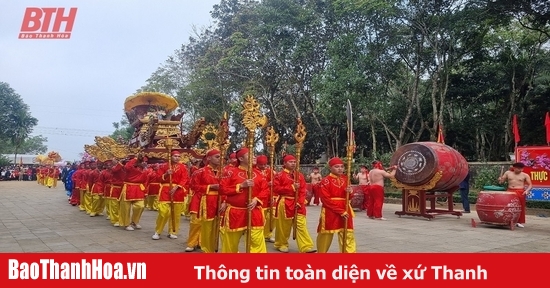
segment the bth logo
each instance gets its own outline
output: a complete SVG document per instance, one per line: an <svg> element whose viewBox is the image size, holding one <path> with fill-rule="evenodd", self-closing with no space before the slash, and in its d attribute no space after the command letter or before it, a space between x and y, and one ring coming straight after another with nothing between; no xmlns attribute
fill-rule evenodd
<svg viewBox="0 0 550 288"><path fill-rule="evenodd" d="M46 8L28 7L25 11L20 33L19 34L19 39L70 39L77 11L77 8L70 8L66 16L65 8ZM62 23L64 23L64 30L60 31L61 29Z"/></svg>

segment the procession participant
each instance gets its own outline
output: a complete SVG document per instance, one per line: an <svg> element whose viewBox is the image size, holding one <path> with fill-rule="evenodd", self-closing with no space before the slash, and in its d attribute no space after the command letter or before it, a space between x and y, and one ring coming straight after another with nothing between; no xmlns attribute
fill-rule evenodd
<svg viewBox="0 0 550 288"><path fill-rule="evenodd" d="M59 179L60 173L59 168L55 166L53 166L52 177L53 181L52 186L52 188L56 188L57 187L57 183Z"/></svg>
<svg viewBox="0 0 550 288"><path fill-rule="evenodd" d="M106 220L110 220L111 217L110 210L111 201L110 203L111 196L112 176L111 168L113 165L113 160L106 160L103 164L103 166L100 174L100 178L103 179L104 185L102 193L102 201L103 203L100 211L102 212L105 211L106 216Z"/></svg>
<svg viewBox="0 0 550 288"><path fill-rule="evenodd" d="M217 222L215 221L219 209L218 204L219 178L219 166L221 158L220 151L216 149L212 149L206 153L205 158L206 165L195 172L191 178L190 186L194 193L190 210L192 217L197 217L200 222L199 226L200 244L201 250L206 253L214 253L217 249L216 244L217 230L215 226ZM195 242L190 243L188 242L188 246L185 251L190 252L195 250L196 244L194 247ZM192 239L192 231L194 227L192 220L188 239ZM198 205L194 204L198 202Z"/></svg>
<svg viewBox="0 0 550 288"><path fill-rule="evenodd" d="M236 152L234 152L229 155L229 160L227 164L228 165L235 166L233 167L238 167L239 163L238 165L237 155L236 157Z"/></svg>
<svg viewBox="0 0 550 288"><path fill-rule="evenodd" d="M395 177L397 166L391 166L391 172L389 173L385 171L380 161L375 161L372 163L373 167L369 173L369 177L370 183L367 204L367 216L372 219L379 220L388 220L382 217L382 209L384 201L384 178L391 178Z"/></svg>
<svg viewBox="0 0 550 288"><path fill-rule="evenodd" d="M276 211L277 227L275 233L275 242L274 246L279 252L288 253L289 240L293 226L293 221L297 221L296 236L296 240L298 248L301 253L315 253L313 241L307 229L306 212L305 204L306 200L306 183L305 178L302 173L296 171L296 157L290 154L283 156L283 170L276 174L273 181L273 187L278 196Z"/></svg>
<svg viewBox="0 0 550 288"><path fill-rule="evenodd" d="M320 187L319 185L322 179L322 176L320 172L318 167L314 167L308 178L309 178L311 186L312 192L312 199L307 203L308 207L311 203L310 202L318 206L320 203L320 198L319 193Z"/></svg>
<svg viewBox="0 0 550 288"><path fill-rule="evenodd" d="M66 195L67 193L69 203L73 206L75 206L79 203L73 201L73 194L78 194L78 192L75 188L75 183L73 180L73 176L76 172L78 169L76 164L72 164L70 168L66 174L65 183Z"/></svg>
<svg viewBox="0 0 550 288"><path fill-rule="evenodd" d="M182 213L181 215L186 217L187 220L190 220L191 217L190 210L191 203L194 193L192 189L190 189L185 197L184 207L183 208ZM189 178L199 169L201 168L202 160L200 159L191 158L189 161ZM195 226L196 227L196 231L197 231L201 230ZM198 220L195 219L196 224ZM200 232L195 232L198 233Z"/></svg>
<svg viewBox="0 0 550 288"><path fill-rule="evenodd" d="M45 176L46 174L46 179L45 181L46 185L48 188L52 188L54 184L54 169L53 165L49 165L46 169Z"/></svg>
<svg viewBox="0 0 550 288"><path fill-rule="evenodd" d="M269 193L267 182L263 176L257 171L252 171L252 179L248 179L249 149L245 148L241 148L236 154L238 166L224 168L222 179L220 185L220 193L225 196L226 205L222 221L220 233L222 242L222 253L238 253L239 243L244 231L248 228L248 210L251 210L251 234L250 253L267 253L263 231L265 223L262 207L262 205L268 201ZM248 188L252 186L252 201L248 203Z"/></svg>
<svg viewBox="0 0 550 288"><path fill-rule="evenodd" d="M499 183L501 184L507 181L508 185L507 191L516 193L520 200L521 210L519 218L516 224L517 227L524 228L525 220L525 214L526 202L525 195L531 191L532 187L532 182L529 175L527 173L523 172L524 164L520 162L512 164L513 171L506 171L503 175L498 178Z"/></svg>
<svg viewBox="0 0 550 288"><path fill-rule="evenodd" d="M344 175L344 162L339 158L336 157L329 160L328 164L330 168L330 174L323 178L320 184L320 193L322 205L318 228L317 242L318 253L327 253L331 246L334 234L338 234L340 250L344 252L342 248L344 248L346 253L356 253L356 242L354 237L353 224L354 213L350 203L346 203L346 194L352 193L352 188L348 186L348 180L346 175ZM345 222L343 221L347 221L347 231L345 249L343 246L343 237Z"/></svg>
<svg viewBox="0 0 550 288"><path fill-rule="evenodd" d="M170 239L178 239L177 234L179 233L181 216L180 216L184 203L184 199L188 191L188 185L189 179L187 167L184 164L180 163L180 152L176 150L171 152L171 167L168 162L158 168L157 174L160 176L161 188L159 196L158 213L156 224L155 233L152 237L152 239L156 240L160 239L160 235L168 222L168 231ZM171 202L173 205L174 224L172 224Z"/></svg>
<svg viewBox="0 0 550 288"><path fill-rule="evenodd" d="M124 181L126 177L126 172L123 164L116 159L113 159L111 169L111 186L107 200L109 203L108 207L109 211L109 216L111 224L115 227L120 227L120 205L122 189L124 185Z"/></svg>
<svg viewBox="0 0 550 288"><path fill-rule="evenodd" d="M157 172L159 168L159 164L152 164L150 168L148 169L149 175L148 174L149 179L148 184L147 190L148 188L148 195L145 204L145 209L150 210L158 211L158 203L159 195L161 187L161 178Z"/></svg>
<svg viewBox="0 0 550 288"><path fill-rule="evenodd" d="M82 171L79 176L80 182L79 180L79 185L80 193L79 191L80 197L80 201L79 210L82 211L86 212L86 195L88 187L88 171L89 173L88 161L84 161L82 164Z"/></svg>
<svg viewBox="0 0 550 288"><path fill-rule="evenodd" d="M201 231L201 219L199 216L199 211L201 203L201 194L194 190L192 185L190 185L189 190L189 194L187 198L186 206L187 210L187 215L189 215L190 225L188 233L187 246L185 249L185 252L192 252L199 248L202 244ZM196 176L196 172L202 169L198 167L193 159L192 161L193 165L191 166L190 173L190 183L191 183ZM203 160L206 161L206 155Z"/></svg>
<svg viewBox="0 0 550 288"><path fill-rule="evenodd" d="M133 231L136 229L141 229L141 225L139 224L144 208L144 200L146 196L146 188L148 177L147 172L145 169L147 165L147 158L141 155L130 160L124 165L125 174L124 183L122 187L120 199L120 207L119 224L128 231Z"/></svg>
<svg viewBox="0 0 550 288"><path fill-rule="evenodd" d="M103 193L105 185L105 179L102 178L102 174L100 169L102 166L102 162L96 162L94 166L93 163L89 175L90 195L91 199L90 200L89 211L87 211L90 217L95 217L96 215L103 216Z"/></svg>
<svg viewBox="0 0 550 288"><path fill-rule="evenodd" d="M84 196L85 203L84 207L86 211L86 214L90 215L92 212L92 203L93 199L92 194L92 187L99 175L99 172L97 168L97 162L95 161L89 161L87 166L86 181L86 190Z"/></svg>
<svg viewBox="0 0 550 288"><path fill-rule="evenodd" d="M266 242L275 243L275 240L273 236L274 230L276 226L275 212L277 199L277 195L275 190L273 194L273 199L270 199L269 203L266 203L266 207L264 209L264 215L266 223L264 229L264 236ZM272 184L272 176L275 172L270 168L268 166L268 157L265 155L260 155L256 157L256 162L255 166L262 174L265 177L269 188ZM270 226L269 219L271 219L271 224ZM269 214L271 212L271 218L270 218Z"/></svg>
<svg viewBox="0 0 550 288"><path fill-rule="evenodd" d="M76 165L72 164L74 165L71 165L65 174L65 179L63 182L69 203L71 202L71 200L73 192L74 185L73 180L72 178L74 173L76 170Z"/></svg>
<svg viewBox="0 0 550 288"><path fill-rule="evenodd" d="M42 165L40 165L36 170L37 184L41 185L42 183Z"/></svg>
<svg viewBox="0 0 550 288"><path fill-rule="evenodd" d="M81 162L77 167L76 171L73 173L71 177L72 181L72 192L70 201L70 204L74 206L79 205L79 209L81 204L80 186L82 174L84 167L84 166Z"/></svg>
<svg viewBox="0 0 550 288"><path fill-rule="evenodd" d="M360 167L360 171L354 175L354 179L358 180L358 184L362 190L364 196L362 205L362 207L365 211L368 207L368 200L370 189L369 171L367 167L368 166L362 165Z"/></svg>

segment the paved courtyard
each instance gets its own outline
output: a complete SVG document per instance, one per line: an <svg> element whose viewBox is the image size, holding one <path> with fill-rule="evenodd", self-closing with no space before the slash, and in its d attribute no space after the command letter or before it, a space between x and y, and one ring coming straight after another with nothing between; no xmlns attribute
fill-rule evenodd
<svg viewBox="0 0 550 288"><path fill-rule="evenodd" d="M69 204L63 188L49 189L31 181L0 181L0 252L184 252L188 230L188 221L182 219L182 229L178 239L172 240L164 236L156 241L151 239L157 213L153 211L144 211L141 223L143 230L125 231L121 228L111 226L105 217L90 217ZM384 204L384 215L389 221L378 221L367 219L365 213L356 213L355 224L355 234L358 252L535 252L550 252L550 218L542 218L528 214L526 228L518 228L513 231L500 227L480 225L473 229L470 224L472 218L478 220L475 211L458 219L454 216L439 216L431 221L421 218L404 216L400 218L393 214L402 207L396 204ZM313 206L308 208L308 225L311 236L315 240L320 207ZM338 252L336 237L330 252ZM272 244L268 242L268 252L277 253ZM291 252L297 251L296 245L291 241Z"/></svg>

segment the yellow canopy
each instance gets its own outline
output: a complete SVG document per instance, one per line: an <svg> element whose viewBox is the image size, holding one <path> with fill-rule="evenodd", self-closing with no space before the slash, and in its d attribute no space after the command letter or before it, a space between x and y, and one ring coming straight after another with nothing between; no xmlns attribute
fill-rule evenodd
<svg viewBox="0 0 550 288"><path fill-rule="evenodd" d="M169 113L175 110L179 105L179 104L175 98L165 94L157 92L143 92L127 97L124 103L124 108L127 113L137 106L141 106L146 105L163 107L166 113Z"/></svg>

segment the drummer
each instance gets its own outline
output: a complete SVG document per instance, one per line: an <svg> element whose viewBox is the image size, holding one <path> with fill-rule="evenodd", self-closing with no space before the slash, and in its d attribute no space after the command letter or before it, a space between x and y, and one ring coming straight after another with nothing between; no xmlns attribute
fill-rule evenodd
<svg viewBox="0 0 550 288"><path fill-rule="evenodd" d="M528 174L523 172L524 164L520 162L512 164L513 171L506 171L502 176L498 178L499 183L504 183L507 179L508 183L508 187L507 191L514 192L517 194L520 200L521 208L521 212L518 220L517 227L524 228L525 220L525 214L526 202L525 195L531 191L532 187L532 183L530 178Z"/></svg>

